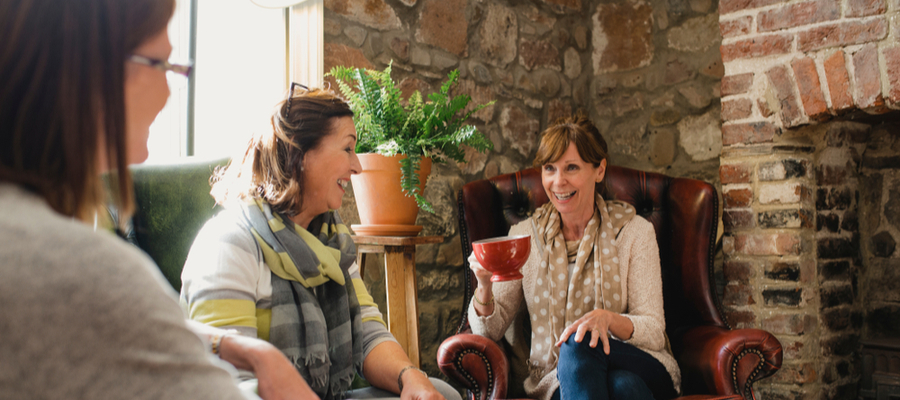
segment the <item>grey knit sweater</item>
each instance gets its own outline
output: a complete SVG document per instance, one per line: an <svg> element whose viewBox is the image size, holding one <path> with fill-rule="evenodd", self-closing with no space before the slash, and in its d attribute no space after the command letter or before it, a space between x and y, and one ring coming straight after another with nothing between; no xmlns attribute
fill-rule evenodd
<svg viewBox="0 0 900 400"><path fill-rule="evenodd" d="M94 232L91 227L56 213L39 197L14 185L0 183L0 399L243 399L230 375L210 362L200 338L188 329L174 293L149 258L131 245L105 232Z"/></svg>

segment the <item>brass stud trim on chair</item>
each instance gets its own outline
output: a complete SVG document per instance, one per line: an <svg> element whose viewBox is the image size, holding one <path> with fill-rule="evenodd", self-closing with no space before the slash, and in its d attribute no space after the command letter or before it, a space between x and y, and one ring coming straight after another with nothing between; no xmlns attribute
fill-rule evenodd
<svg viewBox="0 0 900 400"><path fill-rule="evenodd" d="M740 353L738 354L732 364L732 378L735 392L739 393L743 398L753 399L752 392L752 385L755 381L756 377L763 368L765 363L765 358L762 353L762 352L756 349L745 349ZM738 385L737 372L737 368L742 358L751 353L752 353L758 356L760 361L748 377L748 378L743 391ZM746 394L750 394L749 398Z"/></svg>
<svg viewBox="0 0 900 400"><path fill-rule="evenodd" d="M487 391L485 395L485 399L489 399L494 386L493 381L493 372L488 359L483 353L471 349L467 349L458 353L458 355L455 360L455 364L458 372L465 376L466 380L475 388L473 399L480 399L480 391L477 389L478 387L477 381L466 371L462 365L462 359L469 354L474 354L480 357L486 366L487 378Z"/></svg>
<svg viewBox="0 0 900 400"><path fill-rule="evenodd" d="M718 223L716 223L710 234L710 248L711 250L708 256L708 268L710 288L714 305L726 328L730 330L734 328L729 322L724 310L725 309L721 299L718 295L715 274L715 257L717 245L717 235ZM719 210L718 194L714 189L714 194L712 198L713 207L712 214L714 218L718 218Z"/></svg>
<svg viewBox="0 0 900 400"><path fill-rule="evenodd" d="M460 334L469 328L469 325L466 311L469 303L474 295L471 285L471 272L468 260L468 256L472 251L468 236L466 224L459 224L459 232L461 244L463 252L464 282L464 296L463 311L457 329L456 334ZM457 195L458 217L460 220L464 220L465 214L462 189L460 189Z"/></svg>

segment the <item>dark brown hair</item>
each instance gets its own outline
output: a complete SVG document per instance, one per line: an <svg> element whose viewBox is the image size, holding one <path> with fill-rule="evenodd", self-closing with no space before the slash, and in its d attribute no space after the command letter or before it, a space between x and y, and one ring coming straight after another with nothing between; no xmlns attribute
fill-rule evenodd
<svg viewBox="0 0 900 400"><path fill-rule="evenodd" d="M218 204L224 205L229 202L259 198L269 203L273 210L289 216L297 215L301 209L301 192L303 177L302 165L304 154L318 147L322 139L333 132L335 118L352 117L353 113L348 104L331 90L323 89L312 89L303 91L280 103L271 120L272 130L254 135L249 142L242 156L234 158L225 170L220 170L213 178L212 194Z"/></svg>
<svg viewBox="0 0 900 400"><path fill-rule="evenodd" d="M127 169L125 108L124 104L125 62L129 53L165 28L174 11L174 0L91 0L69 1L47 0L15 0L0 2L0 79L3 85L0 89L0 182L12 182L39 193L56 212L88 221L106 200L99 172L99 151L105 151L109 169L120 172L111 181L114 201L126 218L133 208L131 182ZM98 150L99 143L105 144L105 150Z"/></svg>
<svg viewBox="0 0 900 400"><path fill-rule="evenodd" d="M539 168L546 164L552 163L560 159L568 148L570 143L574 143L581 159L597 168L601 161L608 158L608 145L597 128L583 112L579 112L572 116L561 118L556 121L542 133L540 144L532 166ZM598 187L603 198L608 198L609 192L606 187L605 181Z"/></svg>

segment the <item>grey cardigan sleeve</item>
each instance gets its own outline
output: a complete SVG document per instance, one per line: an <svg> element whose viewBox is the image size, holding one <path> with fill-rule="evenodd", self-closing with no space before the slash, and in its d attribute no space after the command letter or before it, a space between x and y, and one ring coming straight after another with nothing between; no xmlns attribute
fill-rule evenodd
<svg viewBox="0 0 900 400"><path fill-rule="evenodd" d="M363 321L362 328L363 338L363 345L364 357L367 357L372 350L379 344L386 341L392 341L398 343L391 333L390 333L385 325L378 321L373 320ZM383 316L380 312L377 307L371 306L360 306L361 317L364 319L377 316L382 320L384 320ZM359 268L354 262L349 271L351 280L363 280L359 272ZM346 284L352 284L350 281Z"/></svg>

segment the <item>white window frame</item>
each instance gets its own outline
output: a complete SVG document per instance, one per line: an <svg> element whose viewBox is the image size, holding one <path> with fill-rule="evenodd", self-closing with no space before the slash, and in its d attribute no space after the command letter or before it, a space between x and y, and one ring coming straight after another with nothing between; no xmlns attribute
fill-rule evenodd
<svg viewBox="0 0 900 400"><path fill-rule="evenodd" d="M323 0L307 0L292 6L288 16L289 37L288 44L288 58L290 62L290 81L304 84L311 87L320 87L324 80L324 7Z"/></svg>
<svg viewBox="0 0 900 400"><path fill-rule="evenodd" d="M289 88L291 82L303 83L308 86L321 86L324 81L324 4L323 0L288 1L284 0L250 0L258 5L270 8L283 8L286 27L285 70L285 80ZM187 81L186 96L170 99L173 107L179 109L180 128L178 133L172 132L177 138L165 139L164 148L177 147L156 158L151 158L151 163L165 162L175 155L180 159L198 154L195 121L196 79L191 79ZM174 28L179 30L178 35L186 35L190 38L176 59L196 59L197 33L197 12L199 0L181 0L179 4L180 22L175 26L170 26L170 32ZM297 3L269 6L279 1L283 3ZM173 122L169 122L165 129L171 129ZM179 38L172 37L173 42Z"/></svg>

